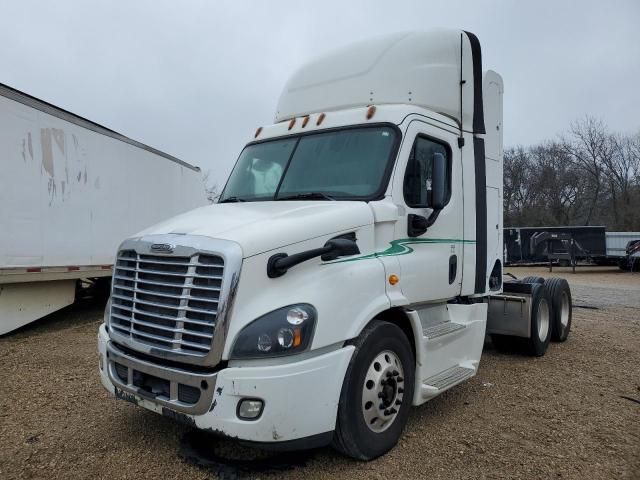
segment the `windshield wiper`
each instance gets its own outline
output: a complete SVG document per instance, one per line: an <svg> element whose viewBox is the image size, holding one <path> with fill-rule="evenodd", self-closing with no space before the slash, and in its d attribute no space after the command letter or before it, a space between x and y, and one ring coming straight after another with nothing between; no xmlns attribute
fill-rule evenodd
<svg viewBox="0 0 640 480"><path fill-rule="evenodd" d="M300 193L292 195L288 195L276 198L275 200L313 200L317 199L322 200L330 200L335 201L335 198L321 192L307 192L305 193Z"/></svg>
<svg viewBox="0 0 640 480"><path fill-rule="evenodd" d="M230 196L218 202L219 203L232 203L241 202L245 202L248 201L244 199L236 196Z"/></svg>

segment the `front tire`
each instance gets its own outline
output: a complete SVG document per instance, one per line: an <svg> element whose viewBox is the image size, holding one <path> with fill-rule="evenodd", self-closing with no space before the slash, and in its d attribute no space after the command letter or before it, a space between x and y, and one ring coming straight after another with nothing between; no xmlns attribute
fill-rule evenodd
<svg viewBox="0 0 640 480"><path fill-rule="evenodd" d="M410 343L403 331L398 326L384 321L376 320L366 327L355 342L355 349L344 379L338 409L336 428L332 445L342 453L358 460L371 460L387 452L396 445L406 424L413 398L415 369L415 361Z"/></svg>

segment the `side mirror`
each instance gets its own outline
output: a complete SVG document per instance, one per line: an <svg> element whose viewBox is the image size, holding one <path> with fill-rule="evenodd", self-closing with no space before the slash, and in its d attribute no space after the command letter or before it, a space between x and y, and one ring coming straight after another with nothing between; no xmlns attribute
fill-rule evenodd
<svg viewBox="0 0 640 480"><path fill-rule="evenodd" d="M426 232L429 226L428 219L423 216L414 214L409 214L408 217L407 233L409 237L416 237L420 236Z"/></svg>
<svg viewBox="0 0 640 480"><path fill-rule="evenodd" d="M434 211L440 210L444 208L446 201L445 195L446 189L446 158L440 153L433 154L432 175L431 207L432 207Z"/></svg>

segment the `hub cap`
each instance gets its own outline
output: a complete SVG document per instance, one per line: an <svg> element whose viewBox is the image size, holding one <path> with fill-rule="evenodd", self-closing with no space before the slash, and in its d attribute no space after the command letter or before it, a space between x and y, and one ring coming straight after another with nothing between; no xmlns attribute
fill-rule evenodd
<svg viewBox="0 0 640 480"><path fill-rule="evenodd" d="M567 292L563 291L561 295L560 315L560 319L563 331L567 328L569 321L569 315L570 307L569 298Z"/></svg>
<svg viewBox="0 0 640 480"><path fill-rule="evenodd" d="M546 340L549 330L549 306L547 300L543 298L538 305L537 316L538 335L541 342L543 342Z"/></svg>
<svg viewBox="0 0 640 480"><path fill-rule="evenodd" d="M374 432L379 433L387 429L395 420L404 400L404 373L400 359L395 353L387 350L382 352L374 358L368 369L362 389L362 413L367 426Z"/></svg>

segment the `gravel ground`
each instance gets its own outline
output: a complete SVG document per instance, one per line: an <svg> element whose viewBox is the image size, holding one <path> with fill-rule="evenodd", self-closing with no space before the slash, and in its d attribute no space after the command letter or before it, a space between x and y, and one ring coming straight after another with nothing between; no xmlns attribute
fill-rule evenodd
<svg viewBox="0 0 640 480"><path fill-rule="evenodd" d="M575 276L567 269L559 269L552 274L566 277L571 282L575 304L588 308L575 308L572 333L565 344L552 344L545 357L535 359L499 353L486 346L478 376L414 410L399 446L383 457L365 464L342 457L329 448L242 464L242 460L260 455L229 441L211 439L205 451L200 451L197 465L184 459L203 447L202 438L175 422L106 395L97 377L96 332L101 319L102 306L82 304L52 315L16 333L0 338L0 439L0 479L25 478L179 478L202 479L241 474L253 478L463 478L630 478L640 479L640 405L631 399L640 400L640 316L640 274L623 273L611 268L580 268ZM545 269L512 268L514 275L549 275ZM216 458L236 459L221 465Z"/></svg>

